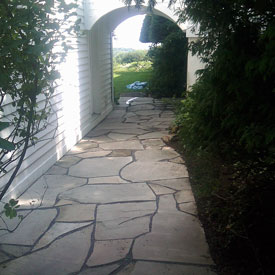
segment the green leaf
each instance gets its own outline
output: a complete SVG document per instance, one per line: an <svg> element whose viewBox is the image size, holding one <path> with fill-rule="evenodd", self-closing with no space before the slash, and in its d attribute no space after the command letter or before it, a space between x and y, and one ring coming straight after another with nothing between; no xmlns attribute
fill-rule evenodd
<svg viewBox="0 0 275 275"><path fill-rule="evenodd" d="M9 202L9 203L12 207L17 205L19 201L17 200L11 199Z"/></svg>
<svg viewBox="0 0 275 275"><path fill-rule="evenodd" d="M13 143L8 141L8 140L1 138L0 139L0 148L8 151L12 151L15 150L15 147Z"/></svg>
<svg viewBox="0 0 275 275"><path fill-rule="evenodd" d="M1 131L6 128L8 128L10 124L7 122L0 122L0 131Z"/></svg>
<svg viewBox="0 0 275 275"><path fill-rule="evenodd" d="M17 211L15 210L21 206L17 205L19 201L17 200L11 199L9 202L4 205L5 212L4 210L4 212L7 218L8 216L11 219L17 216Z"/></svg>

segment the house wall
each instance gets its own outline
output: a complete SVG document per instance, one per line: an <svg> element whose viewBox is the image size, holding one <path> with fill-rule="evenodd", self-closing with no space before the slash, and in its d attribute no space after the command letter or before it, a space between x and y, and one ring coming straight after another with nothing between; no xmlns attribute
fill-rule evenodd
<svg viewBox="0 0 275 275"><path fill-rule="evenodd" d="M205 66L205 64L201 62L201 61L197 55L192 55L192 51L188 51L187 68L187 89L191 89L191 86L196 83L197 79L196 71L199 70L203 69ZM198 30L192 30L192 27L186 29L186 36L188 39L188 43L196 42L199 38L199 37L197 34Z"/></svg>
<svg viewBox="0 0 275 275"><path fill-rule="evenodd" d="M91 62L96 60L95 48L90 49L92 39L88 30L84 32L80 37L70 37L73 49L69 50L66 61L60 65L59 69L61 74L61 78L58 82L58 87L51 99L52 109L53 113L50 118L50 123L46 130L38 135L39 141L36 145L28 149L25 159L18 174L8 192L6 198L17 196L45 172L73 146L104 118L112 108L111 97L108 93L110 85L110 72L108 76L103 74L104 67L100 68L101 75L102 79L106 76L106 81L97 89L92 88L93 79L92 72L95 76L95 68L91 69ZM80 1L77 12L82 21L81 29L85 31L84 7L84 1ZM12 101L6 97L4 106L5 112L5 116L10 117L14 111L11 105ZM8 173L0 178L0 187L4 186L12 173L14 166L8 167ZM100 54L97 63L100 67L106 60L109 56L104 56ZM104 42L99 31L98 35L104 45L105 49L110 51L110 45L109 40ZM2 131L0 135L5 136L7 132Z"/></svg>
<svg viewBox="0 0 275 275"><path fill-rule="evenodd" d="M95 118L99 116L105 115L109 112L112 107L112 66L111 51L112 53L111 35L107 28L105 24L95 24L93 28L89 33L90 51L91 56L90 60L91 70L91 76L92 98L92 116Z"/></svg>
<svg viewBox="0 0 275 275"><path fill-rule="evenodd" d="M120 9L124 10L124 14L128 13L129 15L124 18L121 22L127 18L135 15L147 13L148 11L146 7L143 7L139 10L133 7L132 6L129 10L121 0L86 0L84 4L85 8L85 23L86 29L90 30L95 23L104 16L114 12ZM157 6L154 10L155 13L166 17L176 22L178 17L174 13L176 7L170 9L168 8L169 0L158 0ZM184 29L185 25L180 26ZM120 15L122 16L122 12Z"/></svg>

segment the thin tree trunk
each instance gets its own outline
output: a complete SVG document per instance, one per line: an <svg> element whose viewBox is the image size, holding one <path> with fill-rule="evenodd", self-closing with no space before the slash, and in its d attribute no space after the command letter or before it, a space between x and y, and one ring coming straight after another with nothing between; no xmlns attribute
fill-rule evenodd
<svg viewBox="0 0 275 275"><path fill-rule="evenodd" d="M33 120L34 108L36 99L32 103L32 107L29 120L28 122L27 131L27 136L25 142L24 147L22 151L21 155L15 169L12 174L9 180L5 186L3 190L0 195L0 202L12 183L18 172L22 164L28 148L30 137L30 133Z"/></svg>

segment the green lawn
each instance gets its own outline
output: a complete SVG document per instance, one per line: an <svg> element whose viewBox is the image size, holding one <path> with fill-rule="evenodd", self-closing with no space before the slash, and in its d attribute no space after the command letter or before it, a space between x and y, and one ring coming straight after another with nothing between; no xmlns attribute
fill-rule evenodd
<svg viewBox="0 0 275 275"><path fill-rule="evenodd" d="M135 90L131 90L126 88L126 85L130 84L136 81L147 82L149 82L150 77L151 73L151 68L152 67L147 64L146 63L143 67L141 64L141 66L135 63L131 63L124 66L120 65L118 65L114 66L114 82L115 96L117 97L122 93L134 92L136 91L145 92L146 90L147 89Z"/></svg>

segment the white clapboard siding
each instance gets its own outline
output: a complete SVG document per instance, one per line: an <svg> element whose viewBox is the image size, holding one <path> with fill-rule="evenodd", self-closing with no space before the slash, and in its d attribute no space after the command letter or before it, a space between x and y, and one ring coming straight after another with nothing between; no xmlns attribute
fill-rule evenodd
<svg viewBox="0 0 275 275"><path fill-rule="evenodd" d="M71 48L65 62L60 65L61 78L58 82L58 86L51 100L51 105L53 113L49 118L49 124L47 128L37 135L39 141L36 145L29 148L21 168L6 197L16 197L44 173L76 143L83 137L105 117L112 109L112 100L110 80L111 73L110 58L110 37L108 32L104 33L97 32L96 36L100 37L100 40L91 40L91 30L85 30L85 22L83 4L84 1L79 1L80 5L77 10L79 19L81 17L81 29L85 31L78 37L69 37ZM4 107L4 113L0 115L10 119L14 113L11 100L6 100ZM100 66L91 70L92 58L92 48L94 44L96 49L102 49L98 56L97 65ZM0 178L0 187L4 186L13 171L13 164L8 169L8 173ZM99 74L92 76L92 72L98 69ZM39 104L43 105L43 99L39 98ZM100 106L96 113L94 106ZM1 137L5 133L2 130ZM92 84L93 79L97 80ZM107 69L107 73L103 71Z"/></svg>

